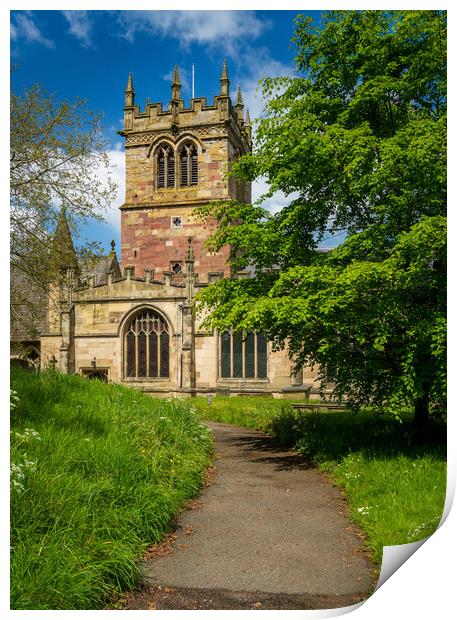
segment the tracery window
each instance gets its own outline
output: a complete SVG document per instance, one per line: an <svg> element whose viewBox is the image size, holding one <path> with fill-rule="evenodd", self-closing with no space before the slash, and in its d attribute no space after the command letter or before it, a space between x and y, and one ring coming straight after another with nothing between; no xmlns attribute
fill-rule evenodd
<svg viewBox="0 0 457 620"><path fill-rule="evenodd" d="M247 334L238 334L226 331L221 334L220 339L220 352L221 369L220 376L226 378L267 379L267 341L264 335L260 333L251 332Z"/></svg>
<svg viewBox="0 0 457 620"><path fill-rule="evenodd" d="M188 142L183 145L179 150L180 168L180 185L183 186L198 185L198 156L197 149L194 143Z"/></svg>
<svg viewBox="0 0 457 620"><path fill-rule="evenodd" d="M175 187L175 162L174 151L172 147L168 145L162 145L158 148L157 155L157 188L171 188Z"/></svg>
<svg viewBox="0 0 457 620"><path fill-rule="evenodd" d="M146 379L151 378L169 378L169 330L166 322L159 314L149 309L145 309L137 314L130 320L125 329L124 343L125 377L130 378Z"/></svg>

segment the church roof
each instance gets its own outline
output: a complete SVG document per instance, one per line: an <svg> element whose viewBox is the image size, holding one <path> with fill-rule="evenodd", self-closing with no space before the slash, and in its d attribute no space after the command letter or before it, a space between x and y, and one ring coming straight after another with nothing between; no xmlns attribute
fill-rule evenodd
<svg viewBox="0 0 457 620"><path fill-rule="evenodd" d="M36 341L44 330L46 321L47 295L45 290L32 281L30 277L25 273L12 266L10 277L10 340L14 342Z"/></svg>
<svg viewBox="0 0 457 620"><path fill-rule="evenodd" d="M77 259L80 271L80 278L82 282L86 281L89 277L94 276L96 285L106 284L108 279L108 273L113 272L115 280L121 278L122 274L115 253L111 251L110 255L98 257L86 257Z"/></svg>
<svg viewBox="0 0 457 620"><path fill-rule="evenodd" d="M78 265L76 254L71 235L66 215L65 209L61 209L58 222L51 246L51 258L57 268L64 269L68 268L77 269Z"/></svg>

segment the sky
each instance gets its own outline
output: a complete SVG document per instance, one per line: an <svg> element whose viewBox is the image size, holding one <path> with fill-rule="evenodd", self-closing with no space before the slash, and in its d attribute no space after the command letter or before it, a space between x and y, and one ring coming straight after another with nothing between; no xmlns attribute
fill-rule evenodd
<svg viewBox="0 0 457 620"><path fill-rule="evenodd" d="M263 106L261 94L257 91L259 80L264 77L294 75L295 48L291 42L297 11L143 11L85 11L77 10L53 11L37 10L32 11L12 11L10 28L11 40L12 88L19 93L36 82L55 95L57 100L74 100L78 97L86 100L90 110L103 113L103 122L110 160L115 165L114 178L119 187L118 195L109 212L105 214L106 224L93 222L82 228L82 239L99 241L107 251L112 238L120 249L120 213L118 208L124 201L124 163L123 140L116 132L122 128L124 93L128 72L133 73L136 102L143 110L147 97L152 102L167 104L171 97L171 77L174 65L179 65L182 84L182 93L187 106L191 96L191 66L195 64L195 97L206 96L209 103L219 91L219 82L223 60L227 59L232 99L238 86L242 89L245 105L253 120L261 114ZM265 205L274 213L291 199L277 193ZM253 184L253 200L268 188L260 181ZM319 19L319 11L304 11L315 19Z"/></svg>

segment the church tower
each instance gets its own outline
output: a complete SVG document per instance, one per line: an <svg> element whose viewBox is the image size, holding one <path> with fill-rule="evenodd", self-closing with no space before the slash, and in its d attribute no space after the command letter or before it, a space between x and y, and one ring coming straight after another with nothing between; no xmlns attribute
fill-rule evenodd
<svg viewBox="0 0 457 620"><path fill-rule="evenodd" d="M125 203L121 206L122 267L132 266L139 275L145 269L153 269L158 274L170 272L177 275L185 271L185 259L188 237L192 237L192 245L195 258L195 271L206 279L208 274L229 275L227 264L228 252L226 247L218 253L211 253L204 244L215 228L215 224L203 222L194 216L198 207L216 200L230 200L251 201L250 183L239 183L228 176L231 164L241 156L251 151L251 127L248 115L246 119L240 89L234 106L231 101L227 65L223 63L219 93L209 106L205 98L192 98L187 109L182 98L179 68L175 67L172 80L171 99L166 110L161 103L147 103L144 112L135 103L133 79L130 73L125 91L124 128L119 132L125 139L126 177Z"/></svg>

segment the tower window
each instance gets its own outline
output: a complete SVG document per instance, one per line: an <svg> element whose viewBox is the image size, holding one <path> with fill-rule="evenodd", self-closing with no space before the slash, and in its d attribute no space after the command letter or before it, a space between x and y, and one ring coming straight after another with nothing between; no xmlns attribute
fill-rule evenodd
<svg viewBox="0 0 457 620"><path fill-rule="evenodd" d="M267 379L267 341L264 335L260 333L251 332L243 335L230 332L223 332L220 337L220 349L221 353L220 360L220 378Z"/></svg>
<svg viewBox="0 0 457 620"><path fill-rule="evenodd" d="M182 228L183 223L183 219L182 216L172 216L171 219L171 228L178 229Z"/></svg>
<svg viewBox="0 0 457 620"><path fill-rule="evenodd" d="M179 151L180 165L180 184L182 187L194 185L198 185L198 155L196 145L190 142L183 145Z"/></svg>
<svg viewBox="0 0 457 620"><path fill-rule="evenodd" d="M181 263L176 262L171 264L171 269L173 273L178 274L182 273L183 268L182 263Z"/></svg>
<svg viewBox="0 0 457 620"><path fill-rule="evenodd" d="M159 147L157 154L157 188L171 188L175 187L175 158L173 149L167 145L163 145Z"/></svg>
<svg viewBox="0 0 457 620"><path fill-rule="evenodd" d="M144 310L134 316L127 325L124 338L124 373L127 378L139 379L169 378L169 336L168 327L164 319L157 313L151 310Z"/></svg>

